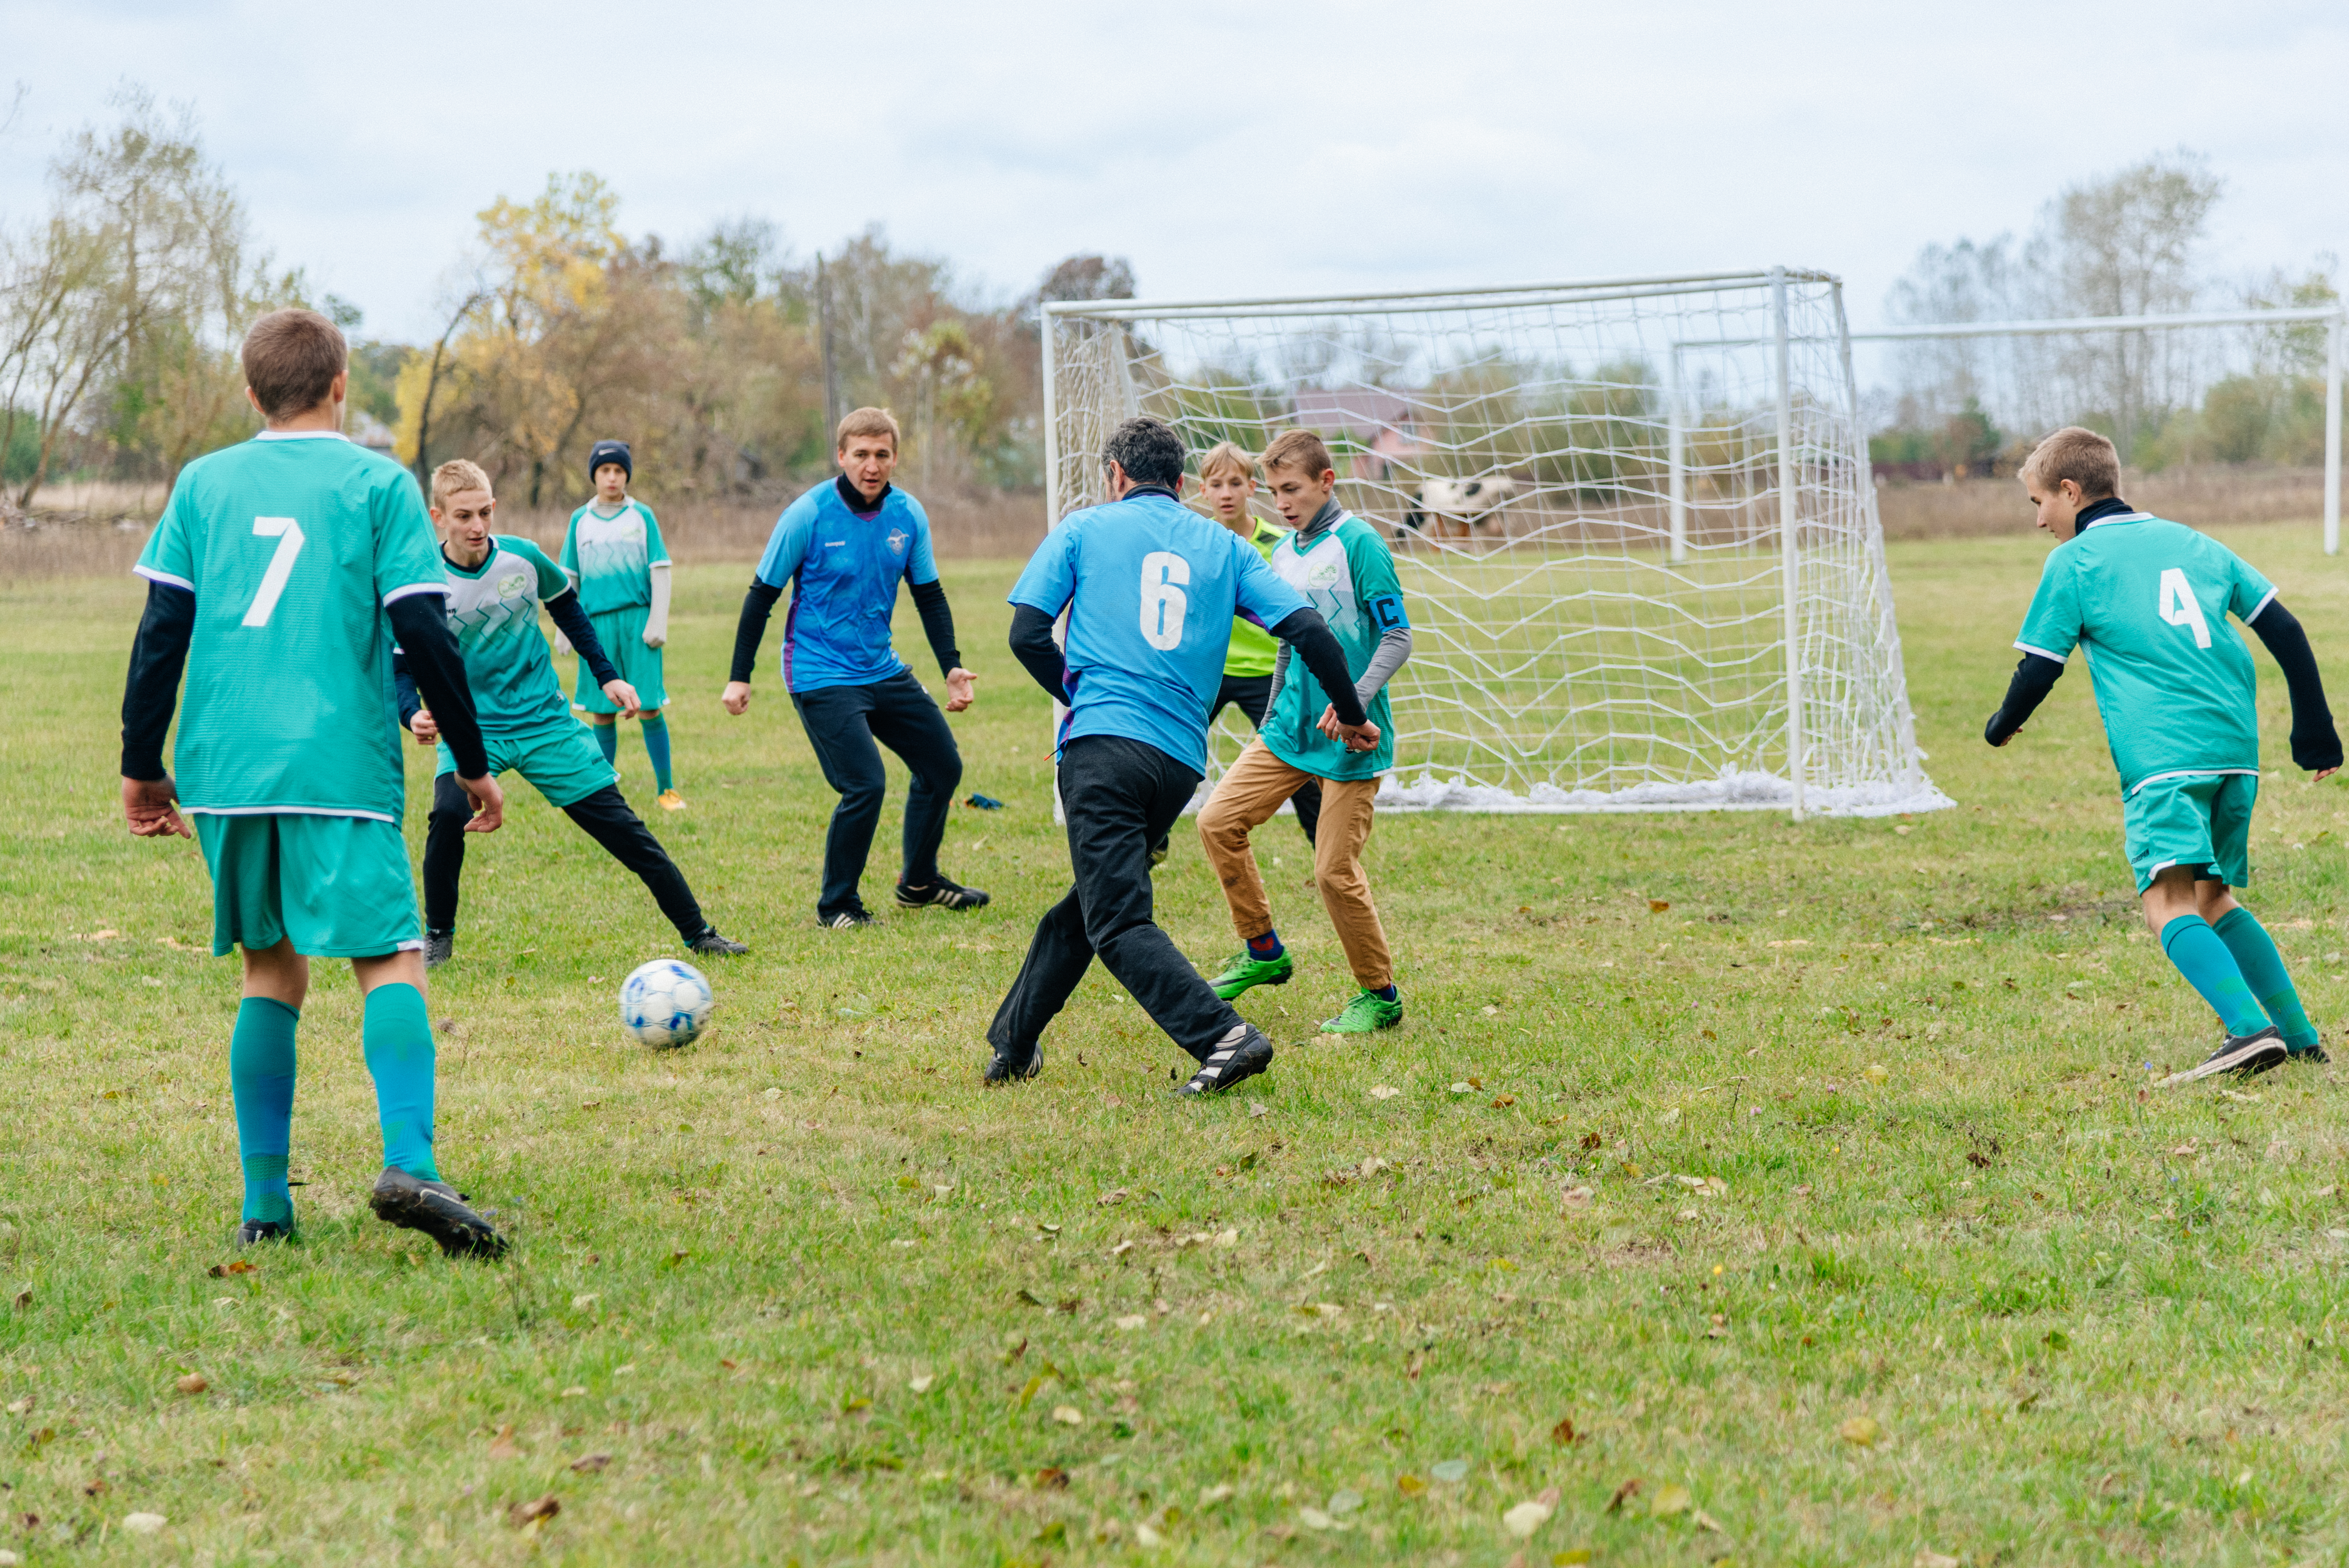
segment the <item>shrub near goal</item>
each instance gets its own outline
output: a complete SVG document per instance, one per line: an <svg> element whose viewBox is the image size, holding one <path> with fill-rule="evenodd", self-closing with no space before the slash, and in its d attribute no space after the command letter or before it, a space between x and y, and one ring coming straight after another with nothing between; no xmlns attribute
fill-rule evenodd
<svg viewBox="0 0 2349 1568"><path fill-rule="evenodd" d="M1415 627L1414 656L1392 686L1399 767L1379 796L1380 808L1542 811L1753 809L1874 815L1951 805L1923 773L1909 705L1837 279L1775 268L1754 273L1371 296L1195 303L1061 302L1044 306L1048 503L1051 519L1105 499L1098 455L1109 429L1136 412L1169 419L1195 451L1226 438L1257 449L1291 424L1320 430L1339 457L1342 503L1391 532ZM1229 722L1215 739L1218 772L1247 738Z"/></svg>

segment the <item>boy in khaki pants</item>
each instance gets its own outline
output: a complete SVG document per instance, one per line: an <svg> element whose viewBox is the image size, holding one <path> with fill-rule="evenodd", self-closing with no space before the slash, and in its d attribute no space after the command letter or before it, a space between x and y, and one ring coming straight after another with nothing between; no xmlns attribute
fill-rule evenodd
<svg viewBox="0 0 2349 1568"><path fill-rule="evenodd" d="M1265 720L1199 814L1199 830L1246 945L1210 983L1226 1001L1258 985L1288 983L1294 963L1279 940L1248 835L1292 796L1318 780L1322 801L1315 837L1315 881L1361 989L1338 1015L1323 1023L1323 1033L1364 1034L1395 1026L1402 1016L1388 945L1360 858L1372 825L1372 804L1381 776L1393 766L1392 725L1385 685L1410 656L1412 639L1392 557L1377 532L1334 500L1335 468L1320 438L1294 429L1275 438L1262 457L1273 501L1295 531L1274 547L1268 561L1275 573L1323 611L1343 650L1374 744L1357 750L1339 736L1328 694L1281 649Z"/></svg>

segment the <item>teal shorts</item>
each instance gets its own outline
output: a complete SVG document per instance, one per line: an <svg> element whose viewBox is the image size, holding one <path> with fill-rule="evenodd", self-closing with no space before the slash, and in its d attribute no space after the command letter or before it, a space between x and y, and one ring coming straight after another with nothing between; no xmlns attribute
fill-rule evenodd
<svg viewBox="0 0 2349 1568"><path fill-rule="evenodd" d="M2125 848L2141 894L2159 872L2173 866L2198 867L2198 880L2217 880L2232 888L2247 885L2249 879L2248 850L2251 818L2258 790L2258 775L2248 773L2210 773L2159 778L2145 783L2124 801Z"/></svg>
<svg viewBox="0 0 2349 1568"><path fill-rule="evenodd" d="M647 607L636 605L594 614L589 618L598 638L620 677L636 689L642 708L650 712L667 706L663 677L663 650L647 647L642 639L648 617ZM619 711L597 685L585 660L579 660L574 704L576 712L610 716Z"/></svg>
<svg viewBox="0 0 2349 1568"><path fill-rule="evenodd" d="M368 818L290 813L229 815L192 812L196 833L214 883L214 955L225 954L236 946L262 952L290 938L296 952L314 957L378 957L423 946L414 887L401 829L396 823Z"/></svg>
<svg viewBox="0 0 2349 1568"><path fill-rule="evenodd" d="M492 775L518 772L554 807L565 808L618 782L614 767L602 755L583 727L565 719L562 727L518 737L483 735ZM455 758L444 741L438 746L436 777L456 772Z"/></svg>

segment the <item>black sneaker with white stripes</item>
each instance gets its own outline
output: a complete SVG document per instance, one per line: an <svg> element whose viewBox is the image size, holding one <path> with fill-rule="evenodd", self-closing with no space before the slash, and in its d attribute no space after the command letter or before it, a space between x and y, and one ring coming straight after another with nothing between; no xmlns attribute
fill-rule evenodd
<svg viewBox="0 0 2349 1568"><path fill-rule="evenodd" d="M819 924L830 929L852 929L878 923L876 918L862 907L858 906L828 915L819 915Z"/></svg>
<svg viewBox="0 0 2349 1568"><path fill-rule="evenodd" d="M1273 1060L1274 1050L1270 1042L1256 1026L1244 1023L1226 1035L1207 1055L1194 1076L1175 1091L1178 1095L1197 1096L1225 1092L1239 1081L1264 1072Z"/></svg>
<svg viewBox="0 0 2349 1568"><path fill-rule="evenodd" d="M992 1087L1035 1078L1040 1070L1042 1054L1040 1045L1031 1045L1022 1053L998 1046L983 1075L983 1084Z"/></svg>
<svg viewBox="0 0 2349 1568"><path fill-rule="evenodd" d="M984 891L962 886L941 875L932 884L917 889L900 882L895 889L895 902L900 907L911 909L930 908L961 911L983 907L990 902L989 894Z"/></svg>
<svg viewBox="0 0 2349 1568"><path fill-rule="evenodd" d="M2251 1077L2285 1062L2289 1054L2277 1027L2271 1026L2245 1037L2230 1037L2205 1062L2163 1079L2158 1087L2171 1087L2224 1074Z"/></svg>

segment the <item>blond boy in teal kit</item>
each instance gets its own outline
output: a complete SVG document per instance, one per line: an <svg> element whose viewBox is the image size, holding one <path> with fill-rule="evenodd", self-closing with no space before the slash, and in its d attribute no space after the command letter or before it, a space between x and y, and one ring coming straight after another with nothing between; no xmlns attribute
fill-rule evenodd
<svg viewBox="0 0 2349 1568"><path fill-rule="evenodd" d="M2054 432L2035 449L2021 471L2041 527L2064 540L2051 554L2015 646L2023 653L2004 705L1984 728L1989 745L2006 746L2052 687L2075 646L2086 659L2123 795L2126 845L2147 920L2171 962L2216 1011L2228 1037L2205 1062L2164 1080L2174 1085L2221 1073L2255 1074L2284 1062L2327 1059L2271 938L2229 892L2248 882L2251 821L2260 779L2255 671L2247 649L2224 622L2230 612L2258 634L2284 672L2292 706L2292 760L2321 781L2341 768L2343 754L2305 634L2264 576L2212 538L2130 508L2116 496L2120 465L2110 440L2076 426Z"/></svg>
<svg viewBox="0 0 2349 1568"><path fill-rule="evenodd" d="M627 494L634 464L628 443L607 439L594 444L587 463L597 494L570 518L559 562L577 591L608 658L639 697L641 730L659 792L656 802L667 810L683 810L687 804L673 786L669 736L666 723L663 659L671 594L671 562L652 509ZM606 762L617 761L616 720L622 714L582 660L573 706L585 719Z"/></svg>
<svg viewBox="0 0 2349 1568"><path fill-rule="evenodd" d="M122 769L125 817L136 836L187 835L191 816L214 886L214 954L243 949L244 985L228 1055L245 1192L237 1245L287 1239L295 1231L287 1175L299 1023L313 957L348 957L364 997L363 1053L376 1089L385 1165L369 1200L379 1219L429 1233L449 1255L498 1256L507 1244L439 1173L434 1156L435 1047L424 998L423 942L399 824L404 802L391 669L395 639L405 645L418 684L438 715L478 832L496 829L503 810L445 607L448 585L416 481L399 467L339 435L347 387L347 347L338 328L314 312L283 309L257 321L241 348L248 397L269 427L257 437L187 465L136 569L151 585L125 687ZM181 706L174 778L161 759L175 706Z"/></svg>

